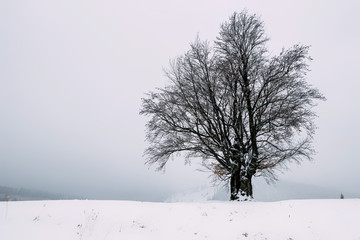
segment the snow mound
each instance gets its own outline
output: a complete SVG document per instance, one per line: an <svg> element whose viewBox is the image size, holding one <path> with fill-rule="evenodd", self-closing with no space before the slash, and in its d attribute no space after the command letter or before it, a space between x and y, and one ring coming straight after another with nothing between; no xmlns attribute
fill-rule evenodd
<svg viewBox="0 0 360 240"><path fill-rule="evenodd" d="M202 239L206 240L235 239L279 240L324 239L328 240L335 239L360 240L359 224L360 220L360 199L341 199L337 200L298 200L275 202L214 202L192 203L159 203L120 201L92 201L82 200L15 202L0 202L0 238L6 240L98 240L124 239L128 240L139 239L156 240L167 239Z"/></svg>

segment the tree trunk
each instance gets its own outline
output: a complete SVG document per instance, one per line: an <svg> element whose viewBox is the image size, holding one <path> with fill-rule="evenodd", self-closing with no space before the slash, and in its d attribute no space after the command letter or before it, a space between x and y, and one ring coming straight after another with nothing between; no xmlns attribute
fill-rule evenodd
<svg viewBox="0 0 360 240"><path fill-rule="evenodd" d="M230 185L230 189L231 193L230 200L232 201L237 200L239 199L240 183L241 178L240 175L240 169L237 168L233 170L231 174Z"/></svg>
<svg viewBox="0 0 360 240"><path fill-rule="evenodd" d="M237 200L238 201L245 201L249 200L253 198L252 177L253 176L248 173L244 172L239 169L234 169L231 175L230 184L230 189L231 193L230 200L233 201Z"/></svg>

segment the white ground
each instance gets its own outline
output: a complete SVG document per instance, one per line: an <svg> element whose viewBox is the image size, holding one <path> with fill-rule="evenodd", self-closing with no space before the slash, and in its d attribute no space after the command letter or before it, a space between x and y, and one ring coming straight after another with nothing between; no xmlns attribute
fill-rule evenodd
<svg viewBox="0 0 360 240"><path fill-rule="evenodd" d="M214 202L192 203L158 203L119 201L92 201L82 200L60 201L8 202L0 202L0 239L7 240L102 240L118 239L131 240L135 239L148 240L206 239L211 240L259 239L276 240L310 240L314 239L335 240L350 240L355 239L360 240L360 199L337 200L298 200L275 202Z"/></svg>

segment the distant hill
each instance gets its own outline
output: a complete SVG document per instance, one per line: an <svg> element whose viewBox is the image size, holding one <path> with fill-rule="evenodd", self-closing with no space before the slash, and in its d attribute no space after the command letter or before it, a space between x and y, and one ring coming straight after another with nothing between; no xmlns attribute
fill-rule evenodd
<svg viewBox="0 0 360 240"><path fill-rule="evenodd" d="M343 194L345 199L348 198L360 198L360 193L356 193L342 190L336 188L332 189L324 187L309 184L287 181L283 180L270 185L261 179L255 179L253 187L254 189L254 201L263 201L267 202L300 199L339 199L341 194ZM228 201L229 199L229 190L225 187L216 188L207 186L203 186L186 191L174 194L165 200L165 202L193 202L213 200Z"/></svg>
<svg viewBox="0 0 360 240"><path fill-rule="evenodd" d="M24 189L26 188L14 188L2 186L0 186L0 201L6 201L6 196L8 196L8 200L11 201L22 201L43 200L57 200L74 199L74 197L66 196L64 195L51 193L43 191Z"/></svg>
<svg viewBox="0 0 360 240"><path fill-rule="evenodd" d="M254 184L254 199L257 201L277 201L299 199L339 199L342 192L345 198L360 198L360 193L351 192L342 190L337 188L332 189L315 185L295 182L282 180L270 185L261 179L255 179ZM229 198L229 194L226 189L220 189L213 197L214 200L226 200Z"/></svg>

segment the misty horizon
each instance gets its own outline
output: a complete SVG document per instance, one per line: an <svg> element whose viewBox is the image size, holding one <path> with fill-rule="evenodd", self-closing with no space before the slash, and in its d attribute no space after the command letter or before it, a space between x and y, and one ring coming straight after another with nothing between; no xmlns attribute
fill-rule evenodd
<svg viewBox="0 0 360 240"><path fill-rule="evenodd" d="M357 10L360 5L357 1L305 1L296 4L284 0L275 2L247 1L192 1L170 2L163 0L134 2L130 1L88 2L74 1L50 2L42 0L28 2L7 1L1 4L0 13L0 186L33 189L49 192L100 199L117 199L159 201L175 194L205 186L211 186L210 172L196 171L202 167L195 159L190 165L186 165L181 157L177 157L167 165L166 172L156 172L156 166L145 165L144 151L148 145L145 141L145 126L147 118L139 115L141 100L145 93L159 87L163 87L166 81L163 70L169 62L189 49L189 43L194 41L197 35L211 42L216 39L220 24L227 20L233 12L245 9L261 17L270 40L268 45L271 53L276 53L297 43L310 45L310 55L313 59L306 81L321 91L328 100L315 107L317 130L314 139L314 147L317 152L313 162L304 161L301 165L291 164L277 172L280 181L314 185L330 189L360 194L359 153L357 146L360 129L360 114L356 105L360 102L358 61L360 33L357 24L360 20Z"/></svg>

